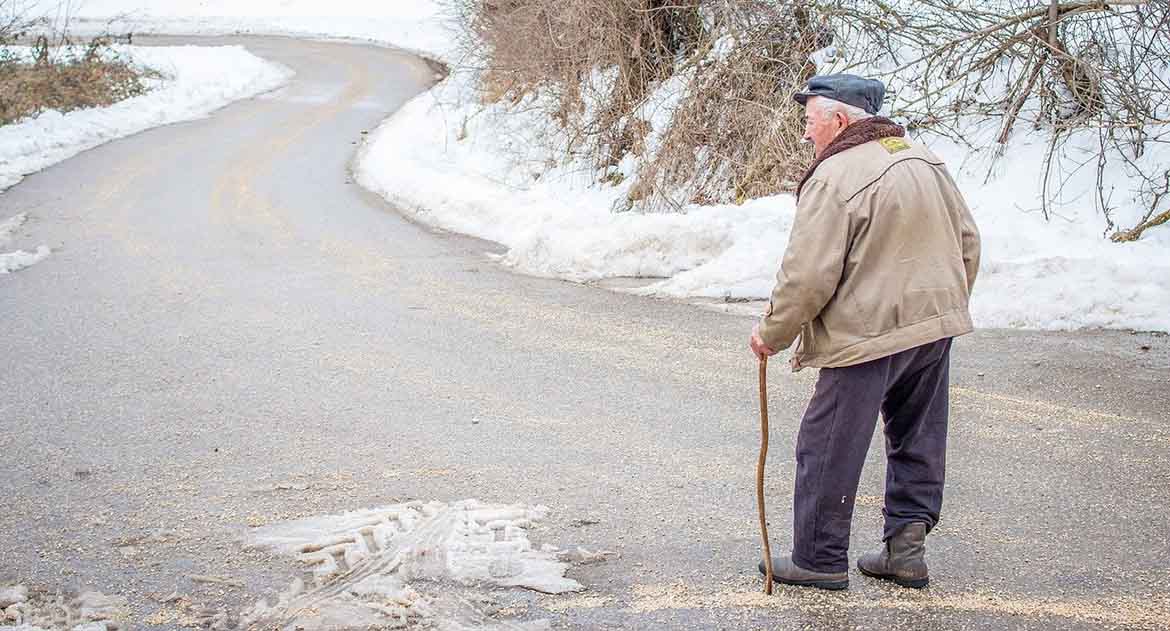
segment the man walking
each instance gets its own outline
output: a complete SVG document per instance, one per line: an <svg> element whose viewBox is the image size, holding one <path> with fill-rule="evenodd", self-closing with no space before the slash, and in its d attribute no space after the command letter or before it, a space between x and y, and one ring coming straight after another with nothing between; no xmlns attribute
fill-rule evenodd
<svg viewBox="0 0 1170 631"><path fill-rule="evenodd" d="M848 547L855 494L879 412L883 418L887 460L882 549L858 559L861 573L916 588L928 585L924 539L939 519L943 493L948 412L948 374L951 339L973 331L967 303L978 271L980 241L972 216L942 161L923 147L904 139L903 127L877 116L886 93L883 83L851 75L816 76L794 99L806 108L805 139L814 145L816 159L799 186L795 221L768 310L751 335L750 347L758 357L770 356L800 340L792 360L794 371L809 366L822 369L798 434L792 555L773 560L773 579L789 584L842 590L848 586Z"/></svg>

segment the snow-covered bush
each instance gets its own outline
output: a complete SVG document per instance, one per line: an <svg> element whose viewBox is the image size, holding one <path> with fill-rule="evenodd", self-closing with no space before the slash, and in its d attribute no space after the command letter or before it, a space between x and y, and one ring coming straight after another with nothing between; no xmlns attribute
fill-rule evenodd
<svg viewBox="0 0 1170 631"><path fill-rule="evenodd" d="M599 181L618 184L628 170L617 167L631 155L638 164L638 184L632 187L624 210L637 204L646 209L664 209L695 201L730 201L771 194L791 187L810 157L793 145L799 139L800 113L786 97L816 70L808 60L827 34L802 3L741 0L465 0L459 3L458 22L464 26L467 62L481 70L482 98L489 103L506 99L518 104L525 96L540 95L522 106L543 108L564 161L591 165ZM673 94L661 94L662 87L681 75L687 79L671 84L681 89Z"/></svg>
<svg viewBox="0 0 1170 631"><path fill-rule="evenodd" d="M26 1L20 0L0 0L0 125L6 125L50 110L61 112L109 105L144 93L148 87L143 80L144 71L125 61L110 45L108 37L93 37L82 43L74 43L68 30L72 5L61 2L56 19L29 20ZM17 46L22 38L27 38L29 46Z"/></svg>
<svg viewBox="0 0 1170 631"><path fill-rule="evenodd" d="M1040 174L1039 209L1047 218L1061 199L1091 196L1114 241L1133 240L1148 228L1170 219L1170 171L1162 158L1170 138L1170 0L1090 1L1016 0L458 0L458 21L464 28L466 64L480 70L482 100L542 111L551 152L564 164L592 168L595 181L614 184L636 177L619 209L670 210L686 205L737 202L790 190L812 157L800 144L801 112L788 97L815 72L851 72L878 77L889 85L888 111L916 134L939 136L1002 156L1015 132L1042 136L1049 145ZM1096 169L1095 187L1084 190L1085 167Z"/></svg>

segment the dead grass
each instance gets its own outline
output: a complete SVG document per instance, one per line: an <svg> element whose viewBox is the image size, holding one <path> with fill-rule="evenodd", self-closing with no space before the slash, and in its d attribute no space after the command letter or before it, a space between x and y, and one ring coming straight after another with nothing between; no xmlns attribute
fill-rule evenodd
<svg viewBox="0 0 1170 631"><path fill-rule="evenodd" d="M105 40L94 40L80 56L54 55L43 39L34 46L33 61L21 61L10 57L0 61L0 125L8 124L50 110L66 112L84 108L106 106L145 92L144 73L127 62L109 54Z"/></svg>
<svg viewBox="0 0 1170 631"><path fill-rule="evenodd" d="M549 97L548 117L559 124L571 137L568 153L585 152L599 170L614 165L627 153L636 149L647 130L645 123L633 115L655 83L671 76L678 59L692 53L704 36L696 0L463 0L459 19L467 28L474 56L483 67L484 97L489 100L516 99L539 90ZM607 79L594 81L594 71L606 72Z"/></svg>

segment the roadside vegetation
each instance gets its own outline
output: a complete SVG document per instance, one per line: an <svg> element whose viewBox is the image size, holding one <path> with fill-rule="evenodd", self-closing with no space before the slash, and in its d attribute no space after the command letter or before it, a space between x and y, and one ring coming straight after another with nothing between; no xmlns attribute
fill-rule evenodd
<svg viewBox="0 0 1170 631"><path fill-rule="evenodd" d="M993 162L1003 157L1013 134L1034 134L1049 144L1042 170L1043 214L1069 181L1096 173L1095 203L1115 241L1137 240L1145 230L1170 221L1170 165L1146 158L1170 143L1170 0L1077 1L1033 0L457 0L457 21L463 28L466 65L480 74L480 97L485 104L539 110L564 141L557 146L563 164L588 164L599 182L615 184L634 178L624 210L671 211L691 203L736 203L793 189L812 156L800 143L803 112L788 97L819 70L872 75L890 86L889 113L912 129L971 144L973 126L995 126L973 150L994 152ZM1129 226L1112 221L1121 195L1106 180L1122 171L1142 209Z"/></svg>
<svg viewBox="0 0 1170 631"><path fill-rule="evenodd" d="M119 56L108 38L99 37L82 44L74 44L65 33L50 33L47 25L29 22L17 11L18 7L10 0L0 0L0 125L8 124L50 110L65 112L83 108L106 106L146 92L148 74Z"/></svg>

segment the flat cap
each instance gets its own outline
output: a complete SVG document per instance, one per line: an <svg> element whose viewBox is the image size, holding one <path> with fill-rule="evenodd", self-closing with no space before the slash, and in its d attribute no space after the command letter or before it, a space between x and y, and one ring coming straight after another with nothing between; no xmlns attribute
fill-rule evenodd
<svg viewBox="0 0 1170 631"><path fill-rule="evenodd" d="M870 114L877 114L883 103L886 89L883 82L849 74L816 75L810 79L807 86L804 90L793 95L794 100L804 106L810 97L818 96L827 98L863 109Z"/></svg>

